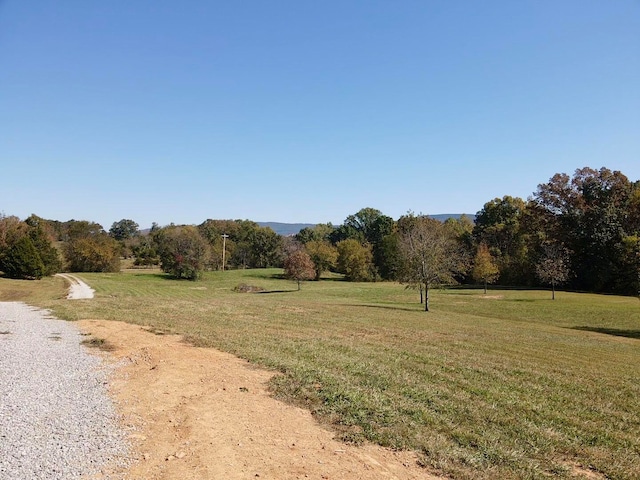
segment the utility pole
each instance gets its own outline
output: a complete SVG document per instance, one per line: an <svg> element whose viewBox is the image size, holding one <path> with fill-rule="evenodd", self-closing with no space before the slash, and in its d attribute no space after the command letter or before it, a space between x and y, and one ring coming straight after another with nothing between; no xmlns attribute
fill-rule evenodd
<svg viewBox="0 0 640 480"><path fill-rule="evenodd" d="M222 271L226 270L225 269L225 262L226 244L226 240L229 236L226 234L222 234L223 242L222 262Z"/></svg>

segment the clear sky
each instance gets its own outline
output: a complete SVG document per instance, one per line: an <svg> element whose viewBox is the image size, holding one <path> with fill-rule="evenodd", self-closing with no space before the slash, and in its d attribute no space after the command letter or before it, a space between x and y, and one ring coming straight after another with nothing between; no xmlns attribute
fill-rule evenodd
<svg viewBox="0 0 640 480"><path fill-rule="evenodd" d="M640 0L387 0L304 0L182 1L0 0L0 212L25 218L32 213L54 220L95 220L108 229L115 220L134 219L143 229L152 223L200 223L208 218L339 224L362 207L373 207L396 219L409 210L419 213L476 213L488 200L506 195L527 197L556 172L569 173L585 166L620 170L632 180L640 179Z"/></svg>

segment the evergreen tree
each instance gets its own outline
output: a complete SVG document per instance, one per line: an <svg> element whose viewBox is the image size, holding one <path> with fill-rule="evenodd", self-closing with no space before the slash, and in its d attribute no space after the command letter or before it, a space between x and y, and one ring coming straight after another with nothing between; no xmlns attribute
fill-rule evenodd
<svg viewBox="0 0 640 480"><path fill-rule="evenodd" d="M0 268L9 278L22 279L41 279L45 273L45 266L38 252L29 236L23 236L7 249L6 253L2 257Z"/></svg>
<svg viewBox="0 0 640 480"><path fill-rule="evenodd" d="M62 270L62 262L58 251L52 244L50 239L41 226L37 226L30 229L29 236L43 263L44 267L43 276L49 276L59 272Z"/></svg>

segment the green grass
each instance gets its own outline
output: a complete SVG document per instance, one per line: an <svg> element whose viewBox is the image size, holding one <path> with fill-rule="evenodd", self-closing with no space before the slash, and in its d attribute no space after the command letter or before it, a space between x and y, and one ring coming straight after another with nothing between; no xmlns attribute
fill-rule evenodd
<svg viewBox="0 0 640 480"><path fill-rule="evenodd" d="M455 289L431 292L431 313L422 312L415 293L393 283L346 283L334 278L305 283L299 293L294 283L277 278L278 270L209 272L201 282L176 281L156 272L139 271L116 274L81 274L96 291L95 300L63 301L63 280L51 279L26 284L41 285L41 293L23 294L24 300L53 310L58 316L71 320L83 318L120 320L186 335L194 344L219 348L281 372L271 383L275 396L311 410L322 421L332 425L344 440L358 442L366 439L392 448L416 450L425 467L459 479L500 479L571 478L576 467L604 478L640 479L640 300L632 298L559 292L554 302L547 291L490 290L486 297L481 290ZM24 284L0 278L0 299L5 299L4 291L18 292ZM260 293L237 293L232 290L241 283L265 289Z"/></svg>

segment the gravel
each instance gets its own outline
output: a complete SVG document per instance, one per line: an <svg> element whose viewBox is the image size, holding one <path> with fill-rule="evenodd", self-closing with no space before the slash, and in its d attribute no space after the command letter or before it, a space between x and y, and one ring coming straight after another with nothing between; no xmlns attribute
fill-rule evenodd
<svg viewBox="0 0 640 480"><path fill-rule="evenodd" d="M107 378L110 368L97 356L91 354L81 343L83 338L77 328L71 323L51 318L49 312L16 302L0 302L0 480L31 479L80 479L98 475L102 478L118 478L109 474L112 469L126 466L128 451L125 431L118 426L116 411L107 393Z"/></svg>
<svg viewBox="0 0 640 480"><path fill-rule="evenodd" d="M59 273L54 276L63 278L69 282L69 289L67 299L75 300L80 299L90 299L94 297L94 290L88 285L83 281L75 275L64 273Z"/></svg>

